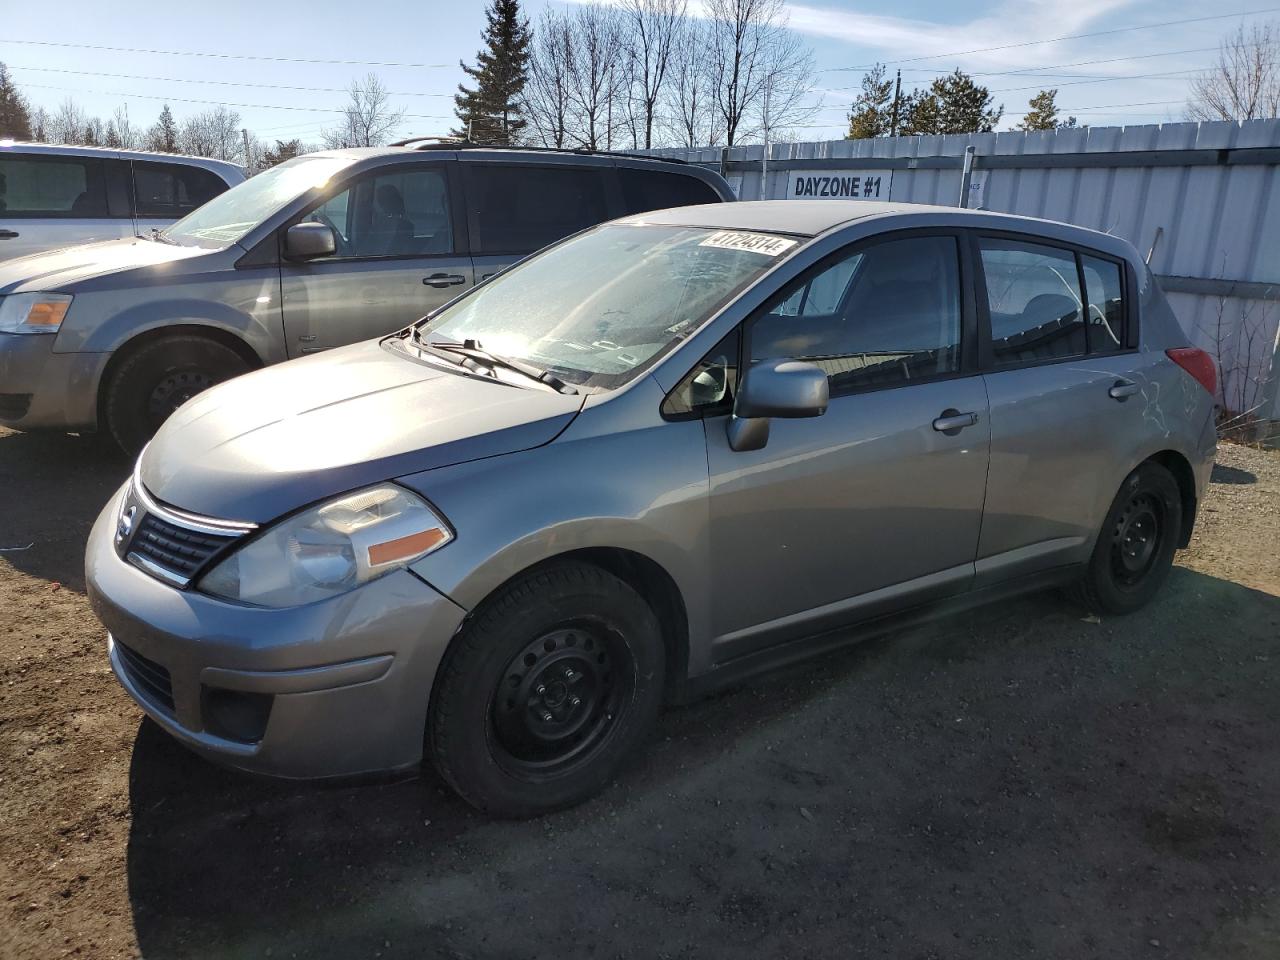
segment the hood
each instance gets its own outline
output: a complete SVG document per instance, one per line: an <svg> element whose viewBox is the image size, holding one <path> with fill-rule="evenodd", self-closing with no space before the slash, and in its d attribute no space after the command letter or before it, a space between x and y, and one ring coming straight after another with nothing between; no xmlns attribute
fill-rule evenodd
<svg viewBox="0 0 1280 960"><path fill-rule="evenodd" d="M359 487L434 468L523 450L551 442L580 410L584 397L508 385L414 362L373 340L257 371L206 391L184 405L166 422L141 456L140 473L143 484L154 497L180 510L215 518L265 523L297 508Z"/></svg>
<svg viewBox="0 0 1280 960"><path fill-rule="evenodd" d="M62 290L71 284L134 268L168 264L207 254L212 251L196 246L184 246L135 238L105 241L51 250L0 262L0 294Z"/></svg>

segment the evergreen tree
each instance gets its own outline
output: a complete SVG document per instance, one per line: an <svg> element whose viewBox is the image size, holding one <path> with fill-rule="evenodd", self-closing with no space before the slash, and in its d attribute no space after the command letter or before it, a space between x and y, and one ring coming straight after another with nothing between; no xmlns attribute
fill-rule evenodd
<svg viewBox="0 0 1280 960"><path fill-rule="evenodd" d="M1018 129L1026 131L1039 131L1056 129L1059 125L1058 120L1058 110L1056 106L1056 88L1041 91L1031 98L1029 102L1030 110L1024 116L1022 122L1018 125Z"/></svg>
<svg viewBox="0 0 1280 960"><path fill-rule="evenodd" d="M461 125L455 136L469 137L476 142L507 145L515 141L527 123L521 113L521 97L527 78L531 35L527 19L521 18L519 0L493 0L486 11L487 26L482 35L486 48L478 51L475 67L461 64L462 69L475 83L474 89L460 83L455 100L455 111Z"/></svg>
<svg viewBox="0 0 1280 960"><path fill-rule="evenodd" d="M971 77L957 69L952 74L936 78L926 91L918 91L910 98L906 122L902 132L908 134L955 134L991 132L999 121L1003 113L1003 105L993 109L991 105L993 98L987 88L974 83Z"/></svg>
<svg viewBox="0 0 1280 960"><path fill-rule="evenodd" d="M157 122L148 132L147 139L147 148L153 151L171 153L178 153L178 129L169 106L165 103Z"/></svg>
<svg viewBox="0 0 1280 960"><path fill-rule="evenodd" d="M26 101L14 82L5 64L0 61L0 138L10 138L18 140L31 140L32 136L30 112Z"/></svg>
<svg viewBox="0 0 1280 960"><path fill-rule="evenodd" d="M846 139L868 139L887 135L891 132L894 82L886 77L886 67L882 64L875 64L871 70L864 74L861 83L861 93L853 102L849 119L849 129Z"/></svg>

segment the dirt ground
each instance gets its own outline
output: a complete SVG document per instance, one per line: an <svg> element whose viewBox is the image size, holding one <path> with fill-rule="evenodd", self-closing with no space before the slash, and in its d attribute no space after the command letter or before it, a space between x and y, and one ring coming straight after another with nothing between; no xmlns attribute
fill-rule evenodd
<svg viewBox="0 0 1280 960"><path fill-rule="evenodd" d="M410 782L333 786L280 783L229 773L187 754L142 717L109 675L103 634L83 597L82 545L92 518L128 467L88 440L0 433L0 942L0 957L596 957L893 957L897 958L1280 957L1280 455L1224 446L1192 549L1183 553L1158 603L1134 617L1095 622L1055 595L1040 595L875 641L666 714L655 740L602 796L574 810L527 823L489 822L450 797L431 771Z"/></svg>

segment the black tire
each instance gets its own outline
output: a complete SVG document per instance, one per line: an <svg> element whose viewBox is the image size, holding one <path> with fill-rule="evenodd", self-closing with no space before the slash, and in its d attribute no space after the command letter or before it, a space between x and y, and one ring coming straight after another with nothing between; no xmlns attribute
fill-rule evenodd
<svg viewBox="0 0 1280 960"><path fill-rule="evenodd" d="M104 394L104 418L106 430L122 450L131 456L136 455L178 406L203 390L247 371L250 367L236 351L209 338L197 335L174 335L151 341L134 350L113 373Z"/></svg>
<svg viewBox="0 0 1280 960"><path fill-rule="evenodd" d="M1076 586L1073 596L1094 613L1118 615L1132 613L1147 604L1157 592L1168 575L1181 533L1182 506L1179 488L1168 470L1154 462L1145 462L1125 478L1104 522L1085 574Z"/></svg>
<svg viewBox="0 0 1280 960"><path fill-rule="evenodd" d="M597 792L609 781L626 755L649 735L658 714L663 696L665 654L658 621L650 607L628 584L594 565L566 562L549 565L514 580L485 602L446 653L431 700L426 745L440 774L462 798L481 811L501 817L524 818L570 806Z"/></svg>

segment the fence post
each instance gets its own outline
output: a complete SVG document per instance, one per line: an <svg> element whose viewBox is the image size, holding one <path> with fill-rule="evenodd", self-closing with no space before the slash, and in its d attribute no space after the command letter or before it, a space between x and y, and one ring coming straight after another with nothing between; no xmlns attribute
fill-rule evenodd
<svg viewBox="0 0 1280 960"><path fill-rule="evenodd" d="M975 154L975 149L973 145L968 145L965 149L961 178L960 191L957 206L963 208L967 207Z"/></svg>

